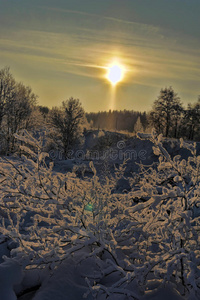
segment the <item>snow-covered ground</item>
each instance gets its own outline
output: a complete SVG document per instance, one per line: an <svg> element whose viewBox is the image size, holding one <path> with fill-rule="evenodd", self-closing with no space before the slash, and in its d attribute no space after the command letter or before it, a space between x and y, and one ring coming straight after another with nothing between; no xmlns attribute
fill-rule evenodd
<svg viewBox="0 0 200 300"><path fill-rule="evenodd" d="M153 132L151 136L140 134L139 138L133 137L128 138L118 133L108 133L96 131L88 133L85 143L78 155L68 161L58 159L53 162L42 153L38 142L28 135L15 137L27 144L22 149L28 153L28 157L14 158L2 158L0 164L0 216L0 300L44 300L105 299L114 300L139 299L143 300L178 299L200 299L200 241L199 237L200 175L200 165L199 146L174 140L163 140ZM129 159L125 165L123 161L127 155ZM99 156L91 158L94 154Z"/></svg>

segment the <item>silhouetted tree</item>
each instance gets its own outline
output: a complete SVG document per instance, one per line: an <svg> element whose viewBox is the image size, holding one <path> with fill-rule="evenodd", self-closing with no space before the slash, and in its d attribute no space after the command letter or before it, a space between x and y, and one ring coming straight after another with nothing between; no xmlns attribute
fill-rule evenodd
<svg viewBox="0 0 200 300"><path fill-rule="evenodd" d="M6 142L6 152L9 153L14 147L14 133L21 129L26 127L25 122L30 114L32 109L32 106L36 104L36 95L32 92L31 88L26 86L22 83L17 83L10 72L10 70L7 66L6 68L0 70L0 119L1 133L3 137Z"/></svg>
<svg viewBox="0 0 200 300"><path fill-rule="evenodd" d="M14 139L13 135L18 131L26 127L25 122L30 115L32 110L32 105L36 104L36 96L32 91L30 87L26 87L21 83L16 83L15 86L13 97L8 99L7 100L5 104L5 112L4 116L5 120L4 125L6 132L7 148L7 152L9 152L14 146Z"/></svg>
<svg viewBox="0 0 200 300"><path fill-rule="evenodd" d="M184 113L183 124L183 129L186 134L187 132L187 138L193 140L198 132L200 128L200 97L199 95L198 101L192 105L193 104L188 104L188 106Z"/></svg>
<svg viewBox="0 0 200 300"><path fill-rule="evenodd" d="M40 106L42 105L38 106L38 108L42 115L44 119L45 121L46 119L46 118L49 112L49 108L46 106Z"/></svg>
<svg viewBox="0 0 200 300"><path fill-rule="evenodd" d="M0 70L0 126L1 128L3 118L5 113L5 103L13 99L15 91L15 87L16 83L10 71L9 67L6 67Z"/></svg>
<svg viewBox="0 0 200 300"><path fill-rule="evenodd" d="M51 117L53 125L57 128L60 134L61 139L63 146L64 153L65 157L67 157L67 153L79 139L83 131L83 125L85 121L85 114L79 99L75 99L71 97L70 99L63 102L61 108L53 108L51 113Z"/></svg>
<svg viewBox="0 0 200 300"><path fill-rule="evenodd" d="M157 99L158 100L155 100L153 105L153 109L150 113L150 120L151 122L157 130L158 132L162 132L167 138L169 135L177 137L177 134L178 120L181 116L183 109L180 99L174 91L172 87L168 87L170 88L161 89L160 94Z"/></svg>
<svg viewBox="0 0 200 300"><path fill-rule="evenodd" d="M174 131L172 136L175 138L178 138L179 136L179 129L181 125L182 120L184 112L184 108L183 110L182 104L178 103L176 104L174 104L173 111L172 119L173 125L173 129Z"/></svg>

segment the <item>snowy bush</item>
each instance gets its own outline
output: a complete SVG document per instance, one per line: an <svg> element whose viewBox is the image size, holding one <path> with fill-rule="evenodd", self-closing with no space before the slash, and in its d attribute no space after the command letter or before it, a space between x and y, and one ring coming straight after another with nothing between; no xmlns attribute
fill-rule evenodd
<svg viewBox="0 0 200 300"><path fill-rule="evenodd" d="M200 204L200 156L196 156L196 145L184 143L181 139L181 145L189 150L192 156L186 161L179 156L175 156L172 161L170 156L164 148L162 144L162 135L156 136L155 131L150 138L154 144L154 154L159 155L159 162L156 168L141 166L143 177L140 183L140 197L145 198L145 202L142 204L143 208L142 214L145 214L145 223L143 229L144 237L144 245L139 247L140 253L144 252L145 257L148 257L148 263L146 262L154 272L154 277L162 279L162 285L169 281L176 284L182 294L187 294L192 299L196 299L200 284L200 272L199 268L200 260L200 240L198 236L200 212L198 214L198 208ZM146 137L139 134L140 139ZM133 210L137 209L133 206Z"/></svg>
<svg viewBox="0 0 200 300"><path fill-rule="evenodd" d="M147 138L154 142L154 153L160 157L157 166L141 166L141 174L137 189L125 194L112 194L112 186L107 178L103 184L99 179L92 161L90 167L94 175L90 178L80 179L73 173L62 174L54 172L52 163L47 164L45 160L48 154L42 152L42 148L39 142L25 132L24 136L14 135L18 140L22 142L21 149L29 155L24 155L18 160L1 158L0 181L0 209L2 218L0 222L0 231L2 236L13 241L13 246L10 252L10 259L18 262L24 269L26 274L35 268L40 272L45 269L49 269L53 273L69 259L75 258L77 266L90 261L95 265L92 272L89 267L85 279L89 289L83 296L92 295L93 298L102 299L114 296L120 299L142 299L148 292L165 287L169 284L186 299L198 299L200 295L200 240L198 236L199 229L200 179L200 156L196 155L195 145L187 144L182 141L182 146L187 148L192 152L187 161L178 156L172 160L162 144L162 136L157 136L154 132L150 135L138 134L140 138Z"/></svg>

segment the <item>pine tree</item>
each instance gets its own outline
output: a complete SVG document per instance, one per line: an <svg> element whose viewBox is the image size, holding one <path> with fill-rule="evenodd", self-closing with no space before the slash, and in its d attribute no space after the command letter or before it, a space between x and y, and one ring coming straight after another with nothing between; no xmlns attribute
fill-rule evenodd
<svg viewBox="0 0 200 300"><path fill-rule="evenodd" d="M139 131L143 132L144 130L141 120L140 116L138 116L136 123L135 122L134 129L135 133L139 132Z"/></svg>

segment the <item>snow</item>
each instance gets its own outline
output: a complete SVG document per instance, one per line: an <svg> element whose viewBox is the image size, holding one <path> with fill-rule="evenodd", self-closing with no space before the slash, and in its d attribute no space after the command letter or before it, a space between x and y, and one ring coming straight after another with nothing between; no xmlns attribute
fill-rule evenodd
<svg viewBox="0 0 200 300"><path fill-rule="evenodd" d="M146 293L146 295L139 300L170 300L182 300L184 299L169 283L167 286L163 288L159 288L158 290L152 292L152 291Z"/></svg>
<svg viewBox="0 0 200 300"><path fill-rule="evenodd" d="M57 299L60 300L82 299L85 292L86 293L88 288L85 279L88 274L93 274L95 270L95 260L88 259L78 266L76 266L74 259L69 259L60 266L58 268L53 275L45 280L40 289L36 294L32 300L46 300L44 299L53 300ZM87 297L88 300L93 299L91 295Z"/></svg>
<svg viewBox="0 0 200 300"><path fill-rule="evenodd" d="M95 161L86 161L90 176L77 174L74 170L70 172L61 171L51 163L46 163L48 154L43 152L41 146L27 132L23 132L23 137L15 136L26 145L22 146L25 154L20 158L1 159L0 229L0 299L9 300L18 299L22 300L81 299L85 296L90 300L117 299L121 300L132 299L150 300L165 299L191 299L195 300L200 298L200 241L199 234L200 216L199 212L200 192L199 159L193 146L181 142L191 154L182 151L183 156L170 153L165 146L162 136L138 134L140 139L132 139L126 143L123 152L132 148L137 151L148 149L145 164L131 165L136 162L134 157L128 162L123 164L119 157L112 161L113 167L109 176L105 172L102 178ZM131 171L135 168L138 172L131 177ZM146 162L152 162L149 166Z"/></svg>
<svg viewBox="0 0 200 300"><path fill-rule="evenodd" d="M8 247L7 238L3 236L1 236L0 243L0 264L4 261L2 257L4 256L2 255L7 255L7 256L9 255L9 251Z"/></svg>
<svg viewBox="0 0 200 300"><path fill-rule="evenodd" d="M0 264L0 299L5 300L15 300L17 299L16 295L14 291L14 285L18 284L22 281L23 277L22 267L19 264L19 263L13 260L8 260Z"/></svg>

